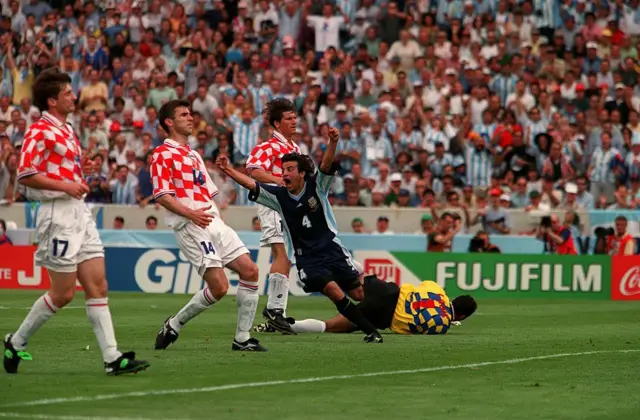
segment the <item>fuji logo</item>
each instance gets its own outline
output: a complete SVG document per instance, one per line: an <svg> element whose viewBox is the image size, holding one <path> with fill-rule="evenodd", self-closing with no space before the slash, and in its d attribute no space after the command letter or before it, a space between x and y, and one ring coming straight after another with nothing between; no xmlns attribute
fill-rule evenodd
<svg viewBox="0 0 640 420"><path fill-rule="evenodd" d="M364 266L365 272L375 273L381 281L395 282L399 286L401 282L401 271L390 259L384 258L367 258L364 262Z"/></svg>
<svg viewBox="0 0 640 420"><path fill-rule="evenodd" d="M625 296L632 296L640 294L640 266L634 266L627 271L622 278L619 287L620 293Z"/></svg>

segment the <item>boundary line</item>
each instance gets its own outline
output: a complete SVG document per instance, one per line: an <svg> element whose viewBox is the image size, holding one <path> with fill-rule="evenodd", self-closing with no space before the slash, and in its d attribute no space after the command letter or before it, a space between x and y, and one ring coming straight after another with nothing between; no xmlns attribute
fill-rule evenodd
<svg viewBox="0 0 640 420"><path fill-rule="evenodd" d="M135 417L137 418L113 417L99 417L77 416L58 415L36 414L22 413L4 412L0 412L0 417L8 418L27 419L54 420L152 420L147 418L143 418Z"/></svg>
<svg viewBox="0 0 640 420"><path fill-rule="evenodd" d="M497 365L516 364L533 361L590 355L618 353L631 353L640 352L640 349L630 349L626 350L610 350L563 353L522 358L517 358L498 361L491 361L457 365L448 365L425 368L404 370L372 372L366 373L317 377L272 381L242 383L196 388L170 389L108 394L89 396L54 398L19 402L0 406L0 408L15 407L24 407L43 406L56 404L99 401L118 399L130 397L143 397L176 394L203 393L222 391L235 389L254 388L270 386L309 383L360 378L421 373L483 367Z"/></svg>

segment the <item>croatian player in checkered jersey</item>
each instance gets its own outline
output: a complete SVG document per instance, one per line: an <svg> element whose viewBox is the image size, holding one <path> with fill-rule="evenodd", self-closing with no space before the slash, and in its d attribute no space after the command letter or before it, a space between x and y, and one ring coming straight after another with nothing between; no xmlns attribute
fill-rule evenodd
<svg viewBox="0 0 640 420"><path fill-rule="evenodd" d="M298 145L291 140L296 131L297 116L295 107L291 101L283 98L279 98L267 103L265 110L265 120L274 130L272 138L257 145L252 151L246 163L247 173L258 182L266 184L284 186L283 179L282 157L287 153L300 153ZM258 204L258 213L262 234L260 241L261 247L271 247L273 260L268 279L268 297L267 306L263 311L263 315L271 327L286 334L295 334L285 319L285 314L289 292L289 275L291 267L290 258L287 254L283 232L282 220L278 213L266 206Z"/></svg>
<svg viewBox="0 0 640 420"><path fill-rule="evenodd" d="M26 195L30 200L41 201L36 221L36 232L38 243L35 259L37 264L46 268L51 280L51 289L35 302L27 316L16 332L5 337L4 368L8 373L17 373L20 360L31 360L31 356L26 352L27 341L56 313L73 299L78 279L84 290L87 316L91 323L102 353L106 373L110 375L133 373L146 369L149 365L147 361L136 360L133 352L121 353L118 349L108 302L104 258L104 249L90 211L82 199L89 191L82 174L91 175L95 164L87 159L81 165L82 153L80 144L70 125L66 123L67 116L74 111L76 98L72 90L70 77L56 69L42 71L33 84L33 102L42 112L42 117L28 128L21 152L17 178L26 188Z"/></svg>
<svg viewBox="0 0 640 420"><path fill-rule="evenodd" d="M224 266L238 273L240 279L236 298L238 313L236 334L232 344L232 350L245 351L266 351L255 338L249 337L258 303L258 288L259 270L249 256L249 252L235 231L223 222L218 209L212 198L218 193L218 189L209 176L201 156L188 146L188 137L193 133L193 118L190 112L190 102L181 100L171 100L159 109L159 124L169 136L162 145L156 148L152 156L151 173L155 200L167 210L166 221L174 230L180 249L206 282L205 288L192 297L189 303L176 314L165 321L156 338L155 349L163 350L176 341L181 330L186 323L213 305L225 296L229 286Z"/></svg>

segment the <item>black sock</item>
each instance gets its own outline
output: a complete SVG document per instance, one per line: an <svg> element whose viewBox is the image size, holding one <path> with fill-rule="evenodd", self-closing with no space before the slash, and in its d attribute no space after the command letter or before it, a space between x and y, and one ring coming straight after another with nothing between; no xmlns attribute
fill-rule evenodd
<svg viewBox="0 0 640 420"><path fill-rule="evenodd" d="M377 333L376 329L364 316L356 305L355 305L345 296L341 301L334 303L340 314L341 314L358 327L363 332L368 335L373 333Z"/></svg>

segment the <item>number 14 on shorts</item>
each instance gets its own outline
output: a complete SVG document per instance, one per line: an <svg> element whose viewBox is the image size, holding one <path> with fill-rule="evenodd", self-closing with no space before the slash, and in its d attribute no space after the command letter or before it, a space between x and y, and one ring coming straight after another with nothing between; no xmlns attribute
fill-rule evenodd
<svg viewBox="0 0 640 420"><path fill-rule="evenodd" d="M215 250L213 245L212 242L208 241L201 241L200 243L202 247L204 252L206 255L211 254L215 254Z"/></svg>

